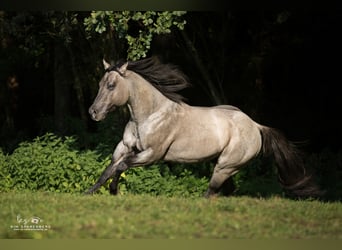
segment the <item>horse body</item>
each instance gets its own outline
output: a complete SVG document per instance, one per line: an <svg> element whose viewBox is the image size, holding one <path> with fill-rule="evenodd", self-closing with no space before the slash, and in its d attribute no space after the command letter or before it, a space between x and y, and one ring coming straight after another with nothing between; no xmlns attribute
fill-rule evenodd
<svg viewBox="0 0 342 250"><path fill-rule="evenodd" d="M196 107L188 105L173 93L184 86L179 86L181 82L186 83L183 76L173 68L163 66L147 59L148 68L138 64L132 64L133 70L128 70L128 63L114 67L104 62L106 73L100 83L99 93L89 111L92 118L97 121L104 119L107 113L114 110L116 106L127 105L130 111L131 118L126 126L122 140L117 146L113 154L112 161L96 183L87 193L93 193L110 178L114 178L109 188L112 194L116 194L118 189L118 183L121 173L131 167L147 165L160 160L188 163L200 162L207 159L218 158L208 189L207 196L216 194L224 182L238 171L243 165L262 151L267 153L271 150L278 154L278 162L282 163L280 174L285 172L287 155L280 153L285 148L285 153L293 156L291 145L275 131L257 123L244 113L234 106L225 105L212 107ZM302 189L307 182L301 182L298 178L293 181L284 180L284 186L289 186L293 189ZM160 69L166 69L165 73L171 80L160 78ZM149 67L158 71L156 75L148 71ZM272 137L278 138L277 145L272 144ZM269 145L264 145L263 141L265 137ZM302 171L297 171L296 174L303 175ZM144 77L145 72L151 74ZM302 168L295 165L296 170ZM284 178L291 176L283 174ZM291 173L291 167L288 168Z"/></svg>
<svg viewBox="0 0 342 250"><path fill-rule="evenodd" d="M175 113L175 123L174 130L173 142L165 156L165 160L187 162L196 162L221 155L225 151L248 151L259 152L261 147L261 138L260 133L255 124L250 118L240 111L215 107L210 108L194 107L183 104L179 106L180 111ZM244 134L244 125L249 124L252 129ZM240 157L242 162L245 158L249 158L249 154ZM249 142L253 143L252 147Z"/></svg>

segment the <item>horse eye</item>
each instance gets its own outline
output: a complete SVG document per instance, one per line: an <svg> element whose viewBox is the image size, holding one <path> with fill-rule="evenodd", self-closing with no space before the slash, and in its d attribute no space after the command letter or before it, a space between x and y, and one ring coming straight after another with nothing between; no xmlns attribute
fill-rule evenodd
<svg viewBox="0 0 342 250"><path fill-rule="evenodd" d="M115 88L115 84L113 83L108 83L107 86L108 91L109 90L113 90Z"/></svg>

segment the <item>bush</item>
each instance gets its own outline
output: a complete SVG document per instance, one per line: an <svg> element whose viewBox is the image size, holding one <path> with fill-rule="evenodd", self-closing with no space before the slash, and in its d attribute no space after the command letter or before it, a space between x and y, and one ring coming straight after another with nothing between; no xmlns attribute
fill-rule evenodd
<svg viewBox="0 0 342 250"><path fill-rule="evenodd" d="M76 140L72 137L67 137L63 139L48 132L45 136L38 137L31 142L21 142L11 155L0 158L1 164L1 175L6 177L6 180L2 179L0 183L1 190L15 189L16 190L40 190L60 192L83 192L93 184L100 174L104 167L108 163L108 159L99 160L97 154L93 151L84 151L80 152L73 148Z"/></svg>
<svg viewBox="0 0 342 250"><path fill-rule="evenodd" d="M2 190L9 191L12 186L12 180L11 175L6 167L8 164L8 156L4 154L1 148L0 149L0 190Z"/></svg>
<svg viewBox="0 0 342 250"><path fill-rule="evenodd" d="M24 141L10 154L6 154L0 149L0 192L5 192L11 190L39 190L57 192L82 193L90 188L97 180L110 162L112 145L99 144L92 150L84 150L83 142L79 143L74 137L59 137L51 133L47 133L43 136L37 138L32 141ZM184 165L186 164L158 164L147 167L141 167L130 169L122 174L119 184L120 193L147 194L155 195L193 197L203 195L208 187L209 180L214 166L211 162L207 163ZM268 162L263 159L257 158L242 169L232 178L236 188L236 195L266 196L283 193L277 181L277 173L273 161ZM316 171L317 182L327 191L326 198L331 199L341 199L341 184L338 180L342 179L342 152L334 153L329 150L325 150L318 154L312 154L306 158L306 165ZM108 194L108 183L101 188L99 192Z"/></svg>
<svg viewBox="0 0 342 250"><path fill-rule="evenodd" d="M143 168L141 167L130 169L121 176L120 186L119 184L120 193L125 193L127 192L137 194L142 194L146 193L154 195L175 196L189 197L190 196L203 196L208 187L208 179L204 177L200 178L195 177L193 173L186 169L183 169L179 176L173 175L166 164L162 164Z"/></svg>
<svg viewBox="0 0 342 250"><path fill-rule="evenodd" d="M278 195L282 195L283 191L278 181L277 173L277 169L273 160L261 157L257 157L245 165L237 174L233 176L233 182L236 189L236 194L240 195L263 196L271 196L276 194Z"/></svg>
<svg viewBox="0 0 342 250"><path fill-rule="evenodd" d="M48 133L43 136L37 138L30 142L26 141L19 144L19 147L15 149L11 155L5 155L0 149L0 174L1 178L0 183L0 192L11 190L38 190L58 192L77 193L82 193L91 187L97 180L100 176L102 172L109 164L111 155L103 156L102 152L95 150L78 150L76 139L72 137L61 138L51 133ZM127 193L132 193L137 194L148 193L153 195L182 196L190 196L203 195L207 187L208 183L207 179L195 177L190 170L184 169L177 175L174 175L165 164L148 167L131 169L125 172L120 180L120 189L122 194ZM108 184L99 189L101 193L108 193ZM105 147L100 143L97 149Z"/></svg>

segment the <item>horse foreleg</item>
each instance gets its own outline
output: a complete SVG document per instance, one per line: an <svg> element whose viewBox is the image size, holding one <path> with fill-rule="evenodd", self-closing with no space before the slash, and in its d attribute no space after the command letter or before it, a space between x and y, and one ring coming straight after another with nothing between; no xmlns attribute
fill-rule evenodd
<svg viewBox="0 0 342 250"><path fill-rule="evenodd" d="M109 190L110 194L115 195L119 194L118 193L118 185L120 177L122 172L116 171L113 177L112 181L109 186Z"/></svg>
<svg viewBox="0 0 342 250"><path fill-rule="evenodd" d="M124 145L122 141L117 145L117 146L113 154L111 162L109 165L101 175L100 177L93 187L92 187L85 193L87 194L91 194L97 191L102 185L106 183L109 178L114 177L114 180L119 179L121 172L119 174L116 170L119 165L120 167L120 163L122 162L128 157L132 155L132 153L129 149L129 148Z"/></svg>
<svg viewBox="0 0 342 250"><path fill-rule="evenodd" d="M110 164L101 175L97 182L84 194L92 194L96 192L113 174L114 172L114 163L112 159L112 162Z"/></svg>
<svg viewBox="0 0 342 250"><path fill-rule="evenodd" d="M109 186L110 194L115 195L117 195L118 191L118 186L120 177L122 173L123 172L129 168L125 162L123 161L121 161L117 166L115 169L115 173L114 173L112 181Z"/></svg>
<svg viewBox="0 0 342 250"><path fill-rule="evenodd" d="M147 149L147 150L140 152L137 154L132 155L119 163L115 168L112 181L109 187L110 189L110 193L114 195L118 194L118 187L120 176L123 172L132 167L134 167L146 165L151 163L153 158L153 150L151 149Z"/></svg>

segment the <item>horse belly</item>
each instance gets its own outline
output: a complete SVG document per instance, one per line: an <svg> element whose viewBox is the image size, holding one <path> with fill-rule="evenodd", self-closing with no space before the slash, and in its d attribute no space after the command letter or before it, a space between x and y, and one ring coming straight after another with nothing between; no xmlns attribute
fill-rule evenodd
<svg viewBox="0 0 342 250"><path fill-rule="evenodd" d="M165 156L165 160L183 162L197 162L216 157L222 152L228 143L229 139L230 122L222 113L222 109L218 110L206 108L188 107L186 114L178 124L181 124L174 136L171 144Z"/></svg>
<svg viewBox="0 0 342 250"><path fill-rule="evenodd" d="M183 138L179 140L175 140L170 146L163 160L169 161L189 163L198 162L216 157L218 155L222 152L223 148L220 144L218 140L212 137L211 137L198 134L191 137L193 138Z"/></svg>

